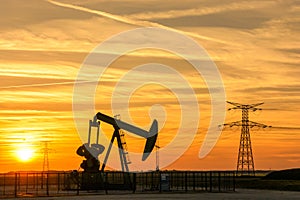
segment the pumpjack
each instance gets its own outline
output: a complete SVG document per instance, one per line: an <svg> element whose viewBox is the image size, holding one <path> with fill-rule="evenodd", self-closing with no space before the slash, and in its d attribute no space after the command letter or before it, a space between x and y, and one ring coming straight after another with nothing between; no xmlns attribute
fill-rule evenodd
<svg viewBox="0 0 300 200"><path fill-rule="evenodd" d="M101 189L105 187L107 188L108 183L103 176L104 172L111 150L113 144L116 138L118 144L119 152L119 157L122 169L122 172L124 172L124 183L118 185L118 189L122 189L120 187L121 185L126 188L131 188L132 186L130 178L128 174L129 170L128 164L130 164L128 157L128 153L126 150L126 143L124 140L124 133L121 131L123 130L127 131L146 139L146 141L142 157L142 161L145 161L149 156L155 146L158 134L158 125L157 120L154 119L149 131L144 130L140 128L127 123L115 117L111 117L100 112L98 112L93 119L89 121L89 125L88 142L82 145L78 148L76 153L80 156L85 158L80 166L84 170L82 176L81 189ZM105 147L99 143L100 122L104 122L109 124L113 126L114 130L102 165L100 170L100 163L97 157L105 151ZM96 139L95 143L91 143L91 133L93 127L97 128Z"/></svg>

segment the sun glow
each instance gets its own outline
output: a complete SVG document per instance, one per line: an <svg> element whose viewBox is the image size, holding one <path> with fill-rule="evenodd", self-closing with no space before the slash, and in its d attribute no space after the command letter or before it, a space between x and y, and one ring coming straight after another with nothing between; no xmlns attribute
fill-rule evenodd
<svg viewBox="0 0 300 200"><path fill-rule="evenodd" d="M23 162L27 162L28 161L33 157L33 153L34 153L33 149L27 148L29 147L23 147L25 148L21 148L16 151L16 154L19 160Z"/></svg>

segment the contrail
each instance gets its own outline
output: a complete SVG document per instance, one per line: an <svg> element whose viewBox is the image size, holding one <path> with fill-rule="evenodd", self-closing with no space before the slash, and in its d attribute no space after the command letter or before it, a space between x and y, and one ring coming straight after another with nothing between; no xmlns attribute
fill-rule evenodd
<svg viewBox="0 0 300 200"><path fill-rule="evenodd" d="M91 83L96 82L94 81L76 81L78 82L74 81L66 81L64 82L59 82L47 83L31 84L18 85L12 86L8 86L0 87L0 89L10 89L17 88L34 87L42 87L46 86L61 85L68 85L73 84L77 83L75 84Z"/></svg>
<svg viewBox="0 0 300 200"><path fill-rule="evenodd" d="M125 17L117 15L112 14L105 12L91 9L75 5L63 3L52 0L46 0L50 3L61 7L69 8L98 15L104 17L128 24L132 25L136 25L144 27L155 27L162 28L191 36L192 37L209 41L212 41L224 44L231 44L232 46L232 43L231 43L213 38L200 35L196 33L183 31L173 28L157 23L149 21L141 20L135 20Z"/></svg>

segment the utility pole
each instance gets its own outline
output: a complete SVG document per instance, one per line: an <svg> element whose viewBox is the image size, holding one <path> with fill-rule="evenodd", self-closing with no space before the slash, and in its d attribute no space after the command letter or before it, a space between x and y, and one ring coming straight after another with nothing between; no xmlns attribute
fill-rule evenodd
<svg viewBox="0 0 300 200"><path fill-rule="evenodd" d="M253 111L254 112L258 110L263 110L260 108L256 108L259 106L263 104L264 103L250 104L243 104L231 102L227 101L227 103L233 105L234 107L227 109L230 110L238 109L242 110L242 120L225 124L223 125L231 127L236 126L241 127L241 132L239 148L237 164L237 175L255 175L254 161L253 156L251 141L250 132L250 128L257 127L264 128L271 127L264 124L259 123L255 122L249 120L249 111Z"/></svg>
<svg viewBox="0 0 300 200"><path fill-rule="evenodd" d="M156 171L157 171L161 170L159 168L159 152L160 146L156 145L155 144L156 152Z"/></svg>

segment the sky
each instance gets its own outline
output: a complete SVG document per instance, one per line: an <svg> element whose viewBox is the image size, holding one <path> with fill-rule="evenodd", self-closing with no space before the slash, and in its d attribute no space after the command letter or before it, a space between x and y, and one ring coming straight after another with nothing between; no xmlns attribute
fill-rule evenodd
<svg viewBox="0 0 300 200"><path fill-rule="evenodd" d="M154 27L176 32L190 37L207 51L220 73L226 94L226 100L246 104L265 102L259 107L264 110L249 114L250 120L269 125L274 128L251 130L255 169L282 169L299 167L300 159L300 126L299 122L300 98L299 64L300 60L300 4L298 0L226 1L215 0L207 1L199 0L175 1L98 0L76 1L64 0L50 1L36 0L3 0L0 9L0 75L1 79L0 86L0 172L23 170L41 170L43 163L43 147L48 141L50 170L69 170L78 169L82 159L74 152L86 139L76 128L72 110L74 82L86 58L100 43L116 34L142 27ZM158 63L172 67L182 74L192 87L198 100L200 117L197 132L186 152L162 169L215 170L235 170L236 166L240 132L239 128L227 128L223 130L215 146L208 155L200 159L198 155L210 122L211 112L211 97L203 77L199 76L187 61L169 52L154 50L139 50L123 56L111 64L98 84L95 94L95 110L112 115L111 104L114 88L120 79L128 70L140 65L150 63ZM152 118L147 115L152 105L158 104L162 106L166 114L164 124L160 124L159 141L162 149L172 142L180 126L181 114L180 106L175 93L161 85L149 84L139 88L130 96L129 111L133 122L138 126L148 128ZM143 145L143 140L126 133L127 148L133 152L139 152ZM235 110L226 112L225 122L239 121L242 112ZM18 151L32 151L32 158L23 162L18 156ZM110 137L112 129L109 125L102 124L102 136ZM161 151L160 160L166 160L174 152L165 153ZM168 75L161 74L161 79L168 79ZM112 48L112 55L119 50ZM113 157L110 162L119 162ZM157 111L154 117L161 117ZM151 164L155 170L155 160Z"/></svg>

